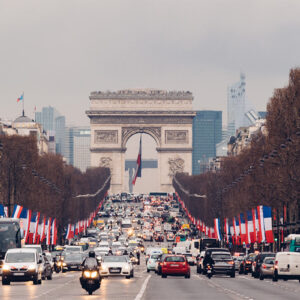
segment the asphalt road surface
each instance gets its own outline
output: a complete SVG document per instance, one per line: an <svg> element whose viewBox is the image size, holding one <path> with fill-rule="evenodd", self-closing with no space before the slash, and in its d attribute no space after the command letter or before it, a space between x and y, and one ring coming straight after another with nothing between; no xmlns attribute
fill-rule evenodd
<svg viewBox="0 0 300 300"><path fill-rule="evenodd" d="M164 279L152 272L147 274L145 264L143 261L140 266L135 266L135 277L131 279L116 277L102 280L101 288L95 292L92 296L89 296L86 291L82 289L79 282L80 272L71 272L54 274L52 281L43 281L42 285L33 286L32 282L22 283L13 283L9 286L0 286L0 300L21 299L65 299L98 299L143 300L156 300L161 299L165 300L186 299L225 299L258 299L265 300L269 299L274 300L300 300L300 284L297 280L273 282L270 278L262 281L253 278L249 275L240 275L236 274L236 278L231 278L227 276L217 275L210 279L202 275L196 274L195 267L192 267L191 279L186 279L182 277L169 277Z"/></svg>

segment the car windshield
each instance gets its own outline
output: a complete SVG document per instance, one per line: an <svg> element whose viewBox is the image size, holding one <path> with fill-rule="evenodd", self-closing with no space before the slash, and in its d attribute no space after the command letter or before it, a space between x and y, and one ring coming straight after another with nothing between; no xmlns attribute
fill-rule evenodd
<svg viewBox="0 0 300 300"><path fill-rule="evenodd" d="M151 255L151 259L153 259L157 260L160 256L161 255L155 254L153 255Z"/></svg>
<svg viewBox="0 0 300 300"><path fill-rule="evenodd" d="M185 253L184 255L187 257L192 257L192 254L190 253Z"/></svg>
<svg viewBox="0 0 300 300"><path fill-rule="evenodd" d="M65 250L67 252L80 252L81 251L80 247L66 247Z"/></svg>
<svg viewBox="0 0 300 300"><path fill-rule="evenodd" d="M165 262L185 262L185 261L184 257L178 256L168 256L170 257L166 257Z"/></svg>
<svg viewBox="0 0 300 300"><path fill-rule="evenodd" d="M231 261L231 257L230 254L224 253L215 253L217 254L212 254L212 258L215 260L228 260L230 259Z"/></svg>
<svg viewBox="0 0 300 300"><path fill-rule="evenodd" d="M17 263L35 262L35 254L33 253L27 253L23 252L25 253L7 253L6 259L5 262L8 263Z"/></svg>
<svg viewBox="0 0 300 300"><path fill-rule="evenodd" d="M103 258L103 263L118 262L127 262L126 257L124 256L106 256L104 257Z"/></svg>
<svg viewBox="0 0 300 300"><path fill-rule="evenodd" d="M66 255L65 257L65 261L82 261L82 257L81 255L77 255L71 254L73 255Z"/></svg>

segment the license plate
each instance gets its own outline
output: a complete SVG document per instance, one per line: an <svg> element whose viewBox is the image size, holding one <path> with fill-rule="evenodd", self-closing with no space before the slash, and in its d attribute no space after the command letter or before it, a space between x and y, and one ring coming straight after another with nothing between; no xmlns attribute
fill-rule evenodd
<svg viewBox="0 0 300 300"><path fill-rule="evenodd" d="M111 273L120 273L120 270L112 270L114 269L110 270Z"/></svg>
<svg viewBox="0 0 300 300"><path fill-rule="evenodd" d="M172 267L179 267L179 265L175 264L171 264Z"/></svg>
<svg viewBox="0 0 300 300"><path fill-rule="evenodd" d="M76 266L71 266L71 268L75 269L76 268L78 267Z"/></svg>
<svg viewBox="0 0 300 300"><path fill-rule="evenodd" d="M208 270L207 273L210 274L211 272L211 270Z"/></svg>
<svg viewBox="0 0 300 300"><path fill-rule="evenodd" d="M13 272L14 276L24 276L26 274L24 273L14 273Z"/></svg>

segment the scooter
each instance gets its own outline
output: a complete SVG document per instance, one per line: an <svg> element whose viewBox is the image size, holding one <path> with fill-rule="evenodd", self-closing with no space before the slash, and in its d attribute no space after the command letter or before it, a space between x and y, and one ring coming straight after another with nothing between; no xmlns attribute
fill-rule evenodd
<svg viewBox="0 0 300 300"><path fill-rule="evenodd" d="M212 265L208 264L207 263L206 270L206 274L209 279L213 276L213 269Z"/></svg>
<svg viewBox="0 0 300 300"><path fill-rule="evenodd" d="M100 288L102 278L100 277L99 270L95 268L91 268L85 267L84 268L82 272L82 276L80 277L80 281L82 288L86 290L89 294L90 295L92 295L93 292Z"/></svg>

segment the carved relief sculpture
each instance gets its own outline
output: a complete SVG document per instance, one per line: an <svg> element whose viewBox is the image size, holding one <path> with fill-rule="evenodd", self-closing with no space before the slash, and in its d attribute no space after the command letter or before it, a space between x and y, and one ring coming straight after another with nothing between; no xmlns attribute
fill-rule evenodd
<svg viewBox="0 0 300 300"><path fill-rule="evenodd" d="M94 135L94 143L97 144L117 144L118 142L118 131L116 130L95 130Z"/></svg>
<svg viewBox="0 0 300 300"><path fill-rule="evenodd" d="M188 131L186 130L166 130L165 133L165 143L168 144L187 144L188 142Z"/></svg>
<svg viewBox="0 0 300 300"><path fill-rule="evenodd" d="M169 174L167 174L171 177L174 177L176 173L180 173L184 171L184 160L182 158L178 157L176 158L169 158L168 162L169 166Z"/></svg>
<svg viewBox="0 0 300 300"><path fill-rule="evenodd" d="M112 159L109 157L101 157L100 160L99 165L100 167L109 168L110 170L111 175L112 173Z"/></svg>

